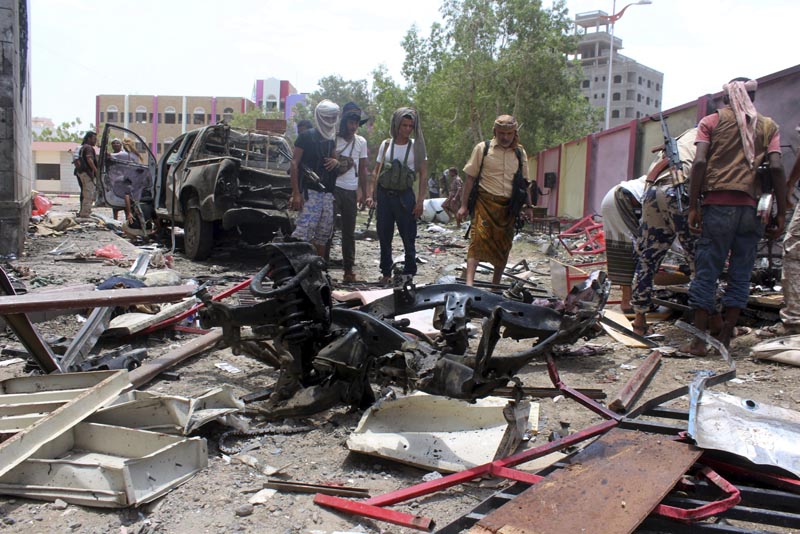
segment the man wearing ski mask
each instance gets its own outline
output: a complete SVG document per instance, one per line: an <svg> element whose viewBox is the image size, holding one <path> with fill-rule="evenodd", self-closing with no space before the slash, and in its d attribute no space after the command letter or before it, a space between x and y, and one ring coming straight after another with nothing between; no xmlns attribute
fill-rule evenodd
<svg viewBox="0 0 800 534"><path fill-rule="evenodd" d="M335 149L337 128L339 124L340 109L338 105L328 100L323 100L316 106L314 116L315 127L300 134L296 139L290 171L292 188L291 209L300 211L292 238L309 242L314 246L319 256L324 257L327 244L333 233L334 209L334 191L336 184L338 162Z"/></svg>

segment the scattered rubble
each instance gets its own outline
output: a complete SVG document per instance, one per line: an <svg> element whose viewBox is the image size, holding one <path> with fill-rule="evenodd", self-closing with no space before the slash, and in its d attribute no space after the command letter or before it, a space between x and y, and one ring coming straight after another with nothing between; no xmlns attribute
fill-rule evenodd
<svg viewBox="0 0 800 534"><path fill-rule="evenodd" d="M466 242L443 221L420 233L420 250L429 250L417 281L377 292L371 283L339 284L335 260L328 269L299 244L262 246L251 260L221 246L212 267L150 245L142 251L116 236L109 221L63 223L58 201L36 225L51 232L30 238L28 255L10 264L0 308L13 332L0 340L0 488L3 523L23 532L39 532L57 524L75 531L167 532L207 528L251 532L270 530L381 532L386 521L411 529L486 532L557 521L560 533L599 524L621 525L607 531L681 531L713 524L717 532L765 531L788 532L800 527L800 516L786 511L800 485L793 447L798 377L793 338L778 338L753 347L756 335L743 329L727 354L691 359L666 358L687 336L667 317L652 325L664 341L636 335L607 301L615 298L602 277L602 226L590 217L553 238L521 235L511 255L528 258L508 267L500 287L479 281L480 290L456 284ZM768 286L752 298L744 322L755 329L774 317L779 304ZM141 288L93 290L104 282L148 266L156 283ZM782 454L770 462L741 448L753 428ZM668 311L683 314L682 286L663 286L657 295ZM740 428L717 409L713 419L705 410L723 401L752 418ZM358 273L374 272L375 243L359 241ZM55 261L116 248L119 263ZM524 504L531 498L578 509L547 518L541 507ZM68 290L45 293L36 280L63 281ZM754 491L770 491L776 506L748 501ZM572 493L587 490L604 504L595 506ZM59 373L77 365L110 371ZM457 487L438 499L419 499L430 492ZM505 513L499 504L511 499L520 515ZM79 324L74 312L94 308L87 321ZM94 513L93 508L119 507L110 516ZM635 471L648 482L641 485L625 474ZM771 466L758 471L741 458ZM742 437L724 437L711 424ZM394 404L400 416L384 410ZM57 220L59 231L44 225ZM482 485L466 483L486 476Z"/></svg>

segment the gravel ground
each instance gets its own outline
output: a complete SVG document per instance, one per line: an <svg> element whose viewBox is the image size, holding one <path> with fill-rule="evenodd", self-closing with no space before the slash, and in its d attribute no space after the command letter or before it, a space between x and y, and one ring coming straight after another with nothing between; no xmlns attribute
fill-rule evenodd
<svg viewBox="0 0 800 534"><path fill-rule="evenodd" d="M211 424L199 431L209 442L209 468L155 502L136 509L110 510L0 496L0 529L12 532L128 533L273 532L278 533L389 532L400 533L412 531L380 522L333 513L312 503L313 495L278 492L263 505L249 506L246 501L268 478L256 469L220 454L215 443L223 427ZM307 419L315 428L308 433L266 436L260 447L249 452L262 465L281 467L288 478L309 483L338 483L368 488L373 495L419 483L428 471L348 451L344 443L362 414L340 407ZM37 285L64 286L96 282L128 269L113 264L68 262L47 253L69 238L78 251L90 253L101 245L115 243L130 260L135 257L135 247L102 225L84 224L61 235L28 237L24 255L9 264L30 289ZM191 359L176 369L180 381L155 380L146 386L148 390L187 396L197 395L212 387L227 384L241 395L271 385L278 373L254 359L222 348ZM794 367L750 361L749 348L760 340L752 333L733 340L732 353L738 369L738 380L718 386L717 390L796 410L800 399L800 370ZM575 388L601 388L612 398L648 354L648 350L627 348L603 334L590 342L609 350L597 356L559 356L558 363L563 381ZM255 273L261 266L258 253L230 245L217 247L210 261L192 262L176 252L173 269L185 278L203 278L219 284L215 291ZM496 483L466 484L394 507L399 510L434 518L438 525L446 525L498 489ZM418 253L428 261L420 267L418 282L431 282L447 267L465 261L463 233L452 225L443 227L452 233L432 233L422 224L418 241ZM541 399L538 432L526 446L542 445L553 431L561 431L566 423L573 432L601 419L569 399ZM727 370L719 356L692 359L666 358L643 396L651 397L690 383L698 370ZM549 259L543 252L548 243L546 236L521 234L510 256L513 263L524 258L541 275L539 283L549 289ZM363 280L378 280L378 242L357 241L357 272ZM135 340L135 345L146 347L150 357L159 356L176 344L188 341L193 335L172 332ZM76 315L64 315L36 325L45 336L74 336L81 324ZM543 360L533 360L519 375L525 386L551 387ZM654 325L655 331L665 336L665 345L677 346L689 337L667 320ZM0 380L24 374L22 363L0 367ZM58 198L53 211L66 213L77 208L76 199ZM497 351L517 351L521 346L517 342L502 340ZM214 366L224 361L242 370L234 375ZM0 337L0 346L18 347L11 333ZM342 277L335 260L330 273L335 282ZM562 248L557 250L562 260L571 261ZM675 406L687 407L687 399L679 399ZM114 347L114 342L103 342L103 347ZM110 216L110 210L97 211Z"/></svg>

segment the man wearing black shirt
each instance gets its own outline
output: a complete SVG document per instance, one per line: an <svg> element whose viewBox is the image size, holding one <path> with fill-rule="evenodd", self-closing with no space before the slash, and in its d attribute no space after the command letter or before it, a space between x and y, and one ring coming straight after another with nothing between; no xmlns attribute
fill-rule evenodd
<svg viewBox="0 0 800 534"><path fill-rule="evenodd" d="M323 100L316 106L314 116L315 128L301 133L296 140L290 172L292 187L291 209L300 211L292 237L313 244L320 256L324 257L326 246L333 232L334 208L334 191L336 182L338 162L335 151L335 137L339 121L340 109L338 105L328 100Z"/></svg>

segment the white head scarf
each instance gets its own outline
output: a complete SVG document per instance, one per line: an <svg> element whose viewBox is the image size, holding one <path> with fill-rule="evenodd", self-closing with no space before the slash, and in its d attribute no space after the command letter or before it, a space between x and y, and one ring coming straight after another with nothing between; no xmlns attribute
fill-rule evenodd
<svg viewBox="0 0 800 534"><path fill-rule="evenodd" d="M755 153L754 142L757 124L758 115L755 107L748 93L757 91L757 83L754 79L746 82L742 81L732 81L722 87L726 94L727 94L730 106L734 113L740 133L741 138L747 162L752 169L754 167Z"/></svg>
<svg viewBox="0 0 800 534"><path fill-rule="evenodd" d="M317 130L324 139L331 140L335 139L340 116L340 107L335 103L326 99L320 102L315 108L314 119Z"/></svg>

